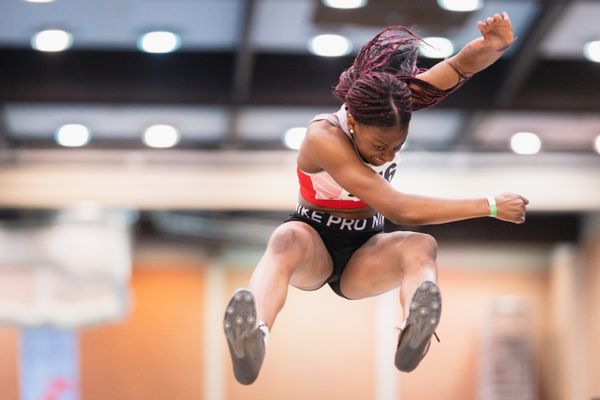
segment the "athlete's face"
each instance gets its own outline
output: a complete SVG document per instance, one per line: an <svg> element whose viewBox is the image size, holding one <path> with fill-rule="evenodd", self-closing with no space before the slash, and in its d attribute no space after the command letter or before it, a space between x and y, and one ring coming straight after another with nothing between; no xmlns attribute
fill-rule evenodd
<svg viewBox="0 0 600 400"><path fill-rule="evenodd" d="M355 144L360 156L367 162L372 165L379 166L391 161L395 158L395 154L399 151L406 140L408 131L407 127L401 128L397 126L384 128L356 123L353 119L349 118L349 126L352 130Z"/></svg>

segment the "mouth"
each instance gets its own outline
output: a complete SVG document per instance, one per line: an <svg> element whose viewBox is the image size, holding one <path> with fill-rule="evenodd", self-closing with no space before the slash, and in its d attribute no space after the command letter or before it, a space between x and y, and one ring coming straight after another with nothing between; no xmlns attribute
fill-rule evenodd
<svg viewBox="0 0 600 400"><path fill-rule="evenodd" d="M379 166L385 164L385 160L380 159L380 158L375 157L373 158L372 159L372 164L376 166Z"/></svg>

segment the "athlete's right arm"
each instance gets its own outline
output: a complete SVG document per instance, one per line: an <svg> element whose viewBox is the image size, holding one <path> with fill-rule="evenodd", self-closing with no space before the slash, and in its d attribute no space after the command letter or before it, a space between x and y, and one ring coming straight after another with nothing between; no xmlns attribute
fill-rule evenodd
<svg viewBox="0 0 600 400"><path fill-rule="evenodd" d="M332 178L348 191L368 204L396 224L421 225L443 223L481 217L489 215L489 205L486 198L464 199L443 199L403 193L398 191L382 177L360 161L349 139L335 128L327 129L315 128L309 130L305 139L299 156L328 172ZM514 223L522 223L525 219L525 205L529 202L517 194L504 194L496 197L498 213L497 218Z"/></svg>

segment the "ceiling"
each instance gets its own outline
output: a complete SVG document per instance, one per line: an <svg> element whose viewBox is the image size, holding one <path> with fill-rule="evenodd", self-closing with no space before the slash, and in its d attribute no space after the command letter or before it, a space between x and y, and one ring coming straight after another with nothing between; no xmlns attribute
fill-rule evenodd
<svg viewBox="0 0 600 400"><path fill-rule="evenodd" d="M600 64L587 61L581 53L585 42L600 39L600 1L536 0L486 0L483 10L458 14L440 9L435 0L371 0L365 9L344 11L326 8L317 0L111 0L99 1L60 0L38 4L14 0L0 2L0 208L59 208L81 202L143 210L290 210L296 198L295 153L284 148L281 135L290 127L304 126L314 114L334 111L340 106L330 92L341 72L350 65L357 50L384 25L406 24L422 36L448 36L458 48L479 35L475 22L497 12L508 11L518 40L499 62L477 75L435 108L418 112L413 117L408 141L403 151L398 190L450 197L475 196L500 190L524 193L531 199L531 209L541 212L587 212L600 210L600 156L593 151L593 142L600 133ZM330 59L309 54L305 43L318 33L341 33L351 40L355 54ZM182 36L182 48L172 54L147 54L136 50L138 36L150 30L171 30ZM29 48L32 34L45 28L60 28L73 33L74 47L62 53L40 53ZM153 124L171 124L179 130L182 139L174 149L150 150L140 140L144 129ZM82 149L60 148L54 141L54 131L65 123L83 123L92 131L92 141ZM522 157L511 154L508 141L515 131L535 131L542 139L542 155ZM429 67L437 61L423 58L419 65Z"/></svg>
<svg viewBox="0 0 600 400"><path fill-rule="evenodd" d="M518 40L515 45L496 65L474 77L462 89L436 108L415 114L407 150L452 151L508 151L508 138L516 130L536 131L542 138L545 151L592 152L593 139L600 133L600 66L584 59L581 49L586 41L600 38L600 1L521 0L486 1L483 9L468 13L454 13L440 9L434 0L372 0L365 9L344 11L326 8L318 0L141 0L90 2L63 0L39 4L16 0L0 4L0 54L3 66L0 81L0 148L54 148L53 135L58 126L69 122L86 124L94 134L90 148L143 148L140 136L144 128L155 123L169 123L179 128L182 138L179 149L282 149L281 135L289 127L302 126L316 113L333 111L338 106L330 91L340 72L350 64L353 57L323 58L312 55L305 48L309 38L318 33L333 32L347 35L356 50L384 25L401 23L413 27L421 36L446 35L459 47L478 35L476 21L504 9L510 14ZM177 53L161 55L138 53L135 40L144 32L161 28L181 34L182 47ZM70 50L55 55L31 51L29 41L34 32L50 27L65 29L73 34L74 44ZM431 66L435 61L423 59L422 65Z"/></svg>

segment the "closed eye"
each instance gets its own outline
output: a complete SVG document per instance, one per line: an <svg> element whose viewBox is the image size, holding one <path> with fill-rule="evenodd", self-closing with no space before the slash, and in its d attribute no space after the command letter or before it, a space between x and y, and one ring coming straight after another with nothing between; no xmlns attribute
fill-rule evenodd
<svg viewBox="0 0 600 400"><path fill-rule="evenodd" d="M377 150L379 151L384 150L384 147L383 146L375 145L374 143L373 147Z"/></svg>

